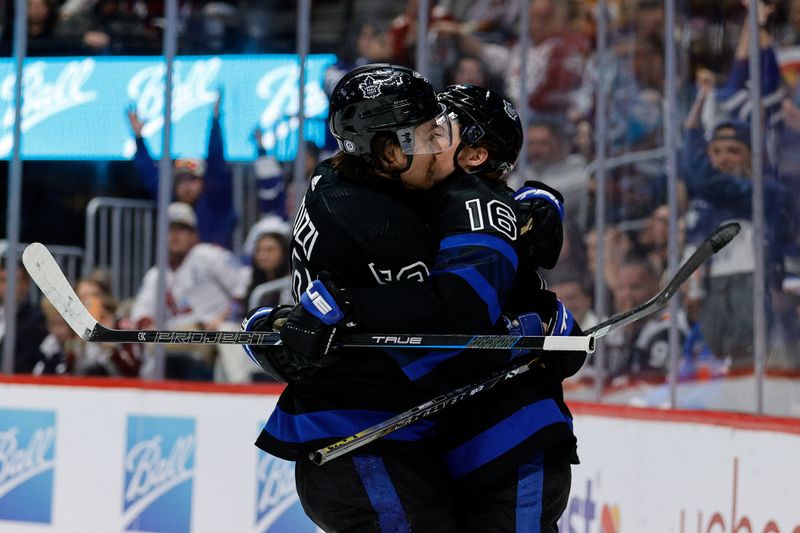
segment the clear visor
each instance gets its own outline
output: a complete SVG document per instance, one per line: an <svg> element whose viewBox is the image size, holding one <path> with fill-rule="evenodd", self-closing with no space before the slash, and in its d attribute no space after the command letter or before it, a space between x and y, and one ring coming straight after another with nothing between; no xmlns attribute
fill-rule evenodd
<svg viewBox="0 0 800 533"><path fill-rule="evenodd" d="M422 154L433 154L443 152L451 147L453 142L452 125L443 105L442 112L434 118L421 124L411 127L398 129L397 133L402 151L407 155Z"/></svg>

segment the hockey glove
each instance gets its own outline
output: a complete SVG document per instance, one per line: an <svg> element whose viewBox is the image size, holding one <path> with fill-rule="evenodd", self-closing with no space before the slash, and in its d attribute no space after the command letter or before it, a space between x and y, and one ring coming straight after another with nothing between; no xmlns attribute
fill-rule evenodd
<svg viewBox="0 0 800 533"><path fill-rule="evenodd" d="M538 313L533 312L517 315L502 315L502 318L510 335L537 336L545 335L545 325ZM515 350L511 350L511 359L530 354L532 350L520 349Z"/></svg>
<svg viewBox="0 0 800 533"><path fill-rule="evenodd" d="M541 267L550 269L554 267L559 257L563 243L564 199L560 192L540 182L534 181L528 181L515 194L521 216L519 220L520 234L519 248L521 257L525 260L529 260L535 268Z"/></svg>
<svg viewBox="0 0 800 533"><path fill-rule="evenodd" d="M571 313L560 300L556 300L556 312L552 322L548 331L548 335L559 336L580 336L585 335ZM557 366L558 372L562 379L572 376L582 367L587 357L586 353L578 352L555 352L555 357L552 357L550 361Z"/></svg>
<svg viewBox="0 0 800 533"><path fill-rule="evenodd" d="M291 355L296 366L305 367L321 367L330 365L338 359L335 355L335 346L333 342L338 326L345 318L348 306L348 299L345 291L339 289L329 280L316 279L302 295L300 304L293 308L281 330L281 340L292 349Z"/></svg>
<svg viewBox="0 0 800 533"><path fill-rule="evenodd" d="M291 349L283 345L273 346L244 345L245 351L251 359L275 380L286 383L298 382L308 376L315 369L298 367L293 361L297 358L290 355ZM249 311L242 321L242 331L278 331L294 307L283 305L285 306L255 308Z"/></svg>
<svg viewBox="0 0 800 533"><path fill-rule="evenodd" d="M551 291L542 290L538 292L536 296L531 303L531 311L510 316L504 315L504 320L510 335L582 336L583 332L574 319L573 315ZM555 367L561 379L571 376L579 370L585 361L587 354L578 352L546 352L543 358L548 366ZM511 358L529 354L530 350L512 350Z"/></svg>

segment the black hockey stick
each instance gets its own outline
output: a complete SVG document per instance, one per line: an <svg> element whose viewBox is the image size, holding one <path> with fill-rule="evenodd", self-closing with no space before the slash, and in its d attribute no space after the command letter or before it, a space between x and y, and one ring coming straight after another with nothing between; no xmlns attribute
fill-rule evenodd
<svg viewBox="0 0 800 533"><path fill-rule="evenodd" d="M310 454L310 460L319 465L341 456L444 409L478 393L489 390L499 383L525 373L540 361L541 354L523 364L510 369L500 370L478 381L444 394L353 435L345 438ZM740 225L736 223L729 223L721 226L707 238L687 260L664 288L647 302L627 312L621 313L585 332L599 338L634 321L651 314L662 308L694 271L714 254L729 243L740 232Z"/></svg>
<svg viewBox="0 0 800 533"><path fill-rule="evenodd" d="M34 281L48 299L76 333L83 339L90 342L184 344L243 344L268 346L281 344L279 332L143 330L122 330L108 328L97 322L74 292L62 270L46 247L39 243L32 243L23 251L23 263ZM552 351L594 351L594 340L592 336L568 337L490 335L420 334L379 334L372 333L344 336L337 341L337 346L348 348L360 348L382 346L390 346L394 348L432 349L525 349Z"/></svg>
<svg viewBox="0 0 800 533"><path fill-rule="evenodd" d="M585 333L600 338L615 330L621 328L664 307L683 283L687 281L694 271L705 262L714 254L728 244L741 230L740 224L732 222L721 225L711 234L679 268L677 272L660 292L643 304L629 311L616 315L605 321L589 329Z"/></svg>

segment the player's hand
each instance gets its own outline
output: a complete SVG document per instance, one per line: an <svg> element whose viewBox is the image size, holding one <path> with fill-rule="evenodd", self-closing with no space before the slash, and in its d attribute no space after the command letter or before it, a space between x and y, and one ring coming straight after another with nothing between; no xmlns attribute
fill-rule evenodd
<svg viewBox="0 0 800 533"><path fill-rule="evenodd" d="M251 359L275 380L286 383L295 383L301 381L313 373L317 369L309 367L298 367L295 363L296 357L291 355L291 348L282 345L274 346L244 345L245 351ZM285 305L276 307L263 307L250 310L244 318L242 325L242 331L259 331L278 332L293 308Z"/></svg>
<svg viewBox="0 0 800 533"><path fill-rule="evenodd" d="M213 109L213 117L215 120L220 118L222 100L223 96L223 92L221 88L217 92L217 97Z"/></svg>
<svg viewBox="0 0 800 533"><path fill-rule="evenodd" d="M540 182L534 181L527 181L524 186L515 193L521 215L519 222L520 231L519 252L522 259L531 259L534 266L549 269L554 267L559 257L563 243L564 198L559 191Z"/></svg>
<svg viewBox="0 0 800 533"><path fill-rule="evenodd" d="M135 105L130 105L126 112L132 131L136 138L141 138L144 124L139 117L137 113Z"/></svg>
<svg viewBox="0 0 800 533"><path fill-rule="evenodd" d="M296 358L295 362L296 366L310 366L317 367L328 366L338 359L335 349L334 338L340 324L347 322L345 318L349 305L349 298L346 292L339 288L322 272L320 278L314 281L303 294L299 305L295 306L289 314L281 330L281 340L294 351L290 354Z"/></svg>

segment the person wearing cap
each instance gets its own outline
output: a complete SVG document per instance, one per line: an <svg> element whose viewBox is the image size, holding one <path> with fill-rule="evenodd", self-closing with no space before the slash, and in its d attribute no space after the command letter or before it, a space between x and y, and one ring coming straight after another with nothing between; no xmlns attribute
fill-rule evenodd
<svg viewBox="0 0 800 533"><path fill-rule="evenodd" d="M686 136L681 157L682 175L690 197L690 214L687 218L687 244L698 244L715 228L725 221L738 221L741 225L743 234L711 260L700 319L700 330L715 356L731 358L734 365L752 365L753 343L753 307L752 302L755 262L752 246L755 229L752 218L752 191L750 126L744 122L727 119L717 123L706 138L701 123L701 112L706 99L714 89L711 80L700 79L698 95L684 123ZM787 214L786 195L781 184L764 168L765 235L759 236L767 243L766 262L768 287L779 287L781 279L783 230L787 225L783 222ZM768 300L765 308L771 309Z"/></svg>
<svg viewBox="0 0 800 533"><path fill-rule="evenodd" d="M197 228L200 241L219 245L228 249L232 247L233 232L238 221L233 201L233 183L231 174L224 157L224 150L220 117L221 93L219 93L214 106L208 144L206 159L179 159L175 161L173 179L173 194L176 201L183 202L193 206L196 212L198 221ZM159 181L159 168L150 155L142 133L144 126L135 109L131 108L127 113L130 124L136 140L136 152L134 156L134 162L145 188L154 199L158 197Z"/></svg>
<svg viewBox="0 0 800 533"><path fill-rule="evenodd" d="M168 269L166 275L166 302L156 301L158 270L154 265L146 274L133 305L130 318L136 329L145 329L154 326L157 306L166 307L166 328L178 330L188 329L203 330L237 329L238 324L229 323L236 301L244 297L248 278L247 272L230 251L215 245L199 242L197 217L191 205L181 202L172 202L168 208L169 231L168 238ZM211 379L212 368L209 354L193 350L191 354L170 354L167 360L166 377L181 379Z"/></svg>

